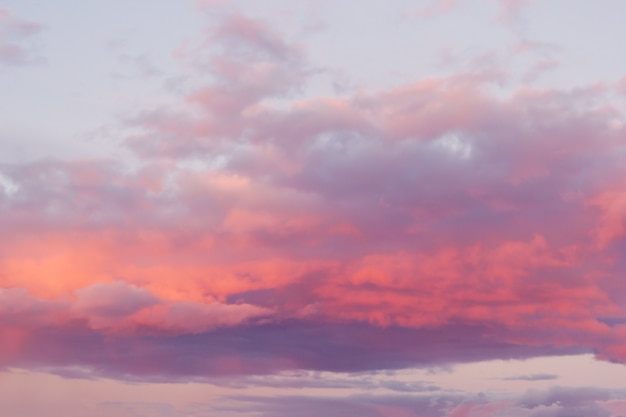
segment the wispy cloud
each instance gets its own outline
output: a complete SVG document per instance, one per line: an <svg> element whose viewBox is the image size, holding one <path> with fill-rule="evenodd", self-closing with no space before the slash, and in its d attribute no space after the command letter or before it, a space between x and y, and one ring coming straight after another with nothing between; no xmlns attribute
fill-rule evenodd
<svg viewBox="0 0 626 417"><path fill-rule="evenodd" d="M520 375L504 378L504 380L513 381L540 381L553 380L558 379L558 375L552 374L532 374L528 375Z"/></svg>
<svg viewBox="0 0 626 417"><path fill-rule="evenodd" d="M10 10L0 8L0 65L11 66L32 64L42 62L42 58L36 53L32 43L33 38L42 30L42 25L31 21L22 19L14 15Z"/></svg>

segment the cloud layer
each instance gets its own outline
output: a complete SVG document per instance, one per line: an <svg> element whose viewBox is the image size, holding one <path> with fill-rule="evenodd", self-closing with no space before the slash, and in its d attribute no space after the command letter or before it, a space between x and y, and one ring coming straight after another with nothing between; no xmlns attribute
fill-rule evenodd
<svg viewBox="0 0 626 417"><path fill-rule="evenodd" d="M13 66L33 64L41 61L41 59L35 52L32 40L35 35L42 30L42 26L36 22L27 21L13 15L10 10L0 8L0 66Z"/></svg>
<svg viewBox="0 0 626 417"><path fill-rule="evenodd" d="M299 95L314 72L302 47L287 42L261 22L236 14L196 43L176 51L181 62L211 75L168 107L142 109L122 122L130 133L122 140L136 163L107 160L49 160L0 166L4 185L0 189L0 300L0 365L58 370L79 366L88 375L151 379L270 373L291 369L354 371L436 365L489 359L590 352L605 360L626 362L626 298L623 284L626 204L624 158L626 135L618 83L603 83L566 91L516 86L504 92L497 84L508 80L507 71L490 69L429 78L387 89L358 91L344 95L304 97Z"/></svg>

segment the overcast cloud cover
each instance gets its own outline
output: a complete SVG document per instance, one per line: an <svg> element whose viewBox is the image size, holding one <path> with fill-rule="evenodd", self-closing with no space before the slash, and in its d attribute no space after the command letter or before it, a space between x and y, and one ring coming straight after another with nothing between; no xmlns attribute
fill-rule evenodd
<svg viewBox="0 0 626 417"><path fill-rule="evenodd" d="M626 5L617 0L563 2L559 0L315 1L76 1L0 0L0 334L0 414L13 416L280 417L336 416L391 417L609 417L626 415L626 62L620 49ZM572 371L578 368L587 374L581 381Z"/></svg>

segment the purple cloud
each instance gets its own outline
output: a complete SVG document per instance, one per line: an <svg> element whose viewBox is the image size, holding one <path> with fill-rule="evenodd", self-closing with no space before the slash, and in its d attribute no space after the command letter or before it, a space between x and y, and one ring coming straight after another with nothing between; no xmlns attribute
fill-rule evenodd
<svg viewBox="0 0 626 417"><path fill-rule="evenodd" d="M553 380L558 379L559 376L554 374L532 374L528 375L520 375L504 378L502 380L517 381L540 381Z"/></svg>

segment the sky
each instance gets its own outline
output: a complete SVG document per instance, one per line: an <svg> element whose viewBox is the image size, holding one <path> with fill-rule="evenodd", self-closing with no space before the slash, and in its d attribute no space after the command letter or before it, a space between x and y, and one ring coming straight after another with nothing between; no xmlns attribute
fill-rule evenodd
<svg viewBox="0 0 626 417"><path fill-rule="evenodd" d="M626 3L621 0L334 0L0 0L0 415L15 417L483 417L626 417L626 59L621 46L626 36Z"/></svg>

